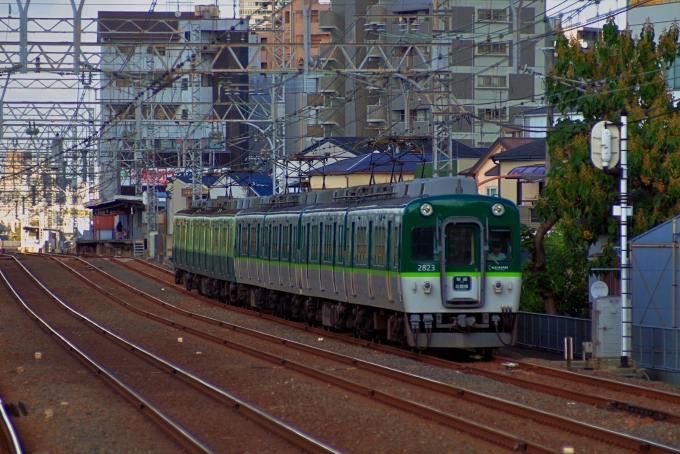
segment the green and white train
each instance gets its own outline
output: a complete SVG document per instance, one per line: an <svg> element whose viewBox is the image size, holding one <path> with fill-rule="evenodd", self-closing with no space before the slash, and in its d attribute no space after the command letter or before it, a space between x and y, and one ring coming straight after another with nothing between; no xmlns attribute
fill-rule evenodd
<svg viewBox="0 0 680 454"><path fill-rule="evenodd" d="M509 200L478 195L474 179L448 177L265 197L209 200L205 207L182 211L175 215L173 241L176 282L225 303L240 305L336 330L352 331L360 337L393 341L416 348L475 348L489 357L492 348L513 343L521 289L521 263L518 207Z"/></svg>

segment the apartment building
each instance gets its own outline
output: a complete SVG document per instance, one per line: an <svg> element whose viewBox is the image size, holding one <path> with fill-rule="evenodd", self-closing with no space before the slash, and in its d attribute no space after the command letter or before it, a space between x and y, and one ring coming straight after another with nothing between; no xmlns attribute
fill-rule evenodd
<svg viewBox="0 0 680 454"><path fill-rule="evenodd" d="M502 127L516 113L542 105L542 84L538 74L546 71L546 56L543 49L548 45L549 22L545 16L545 1L535 1L517 11L513 2L497 0L481 1L469 0L452 1L404 0L349 0L335 4L319 14L319 28L331 34L331 44L320 47L319 65L331 74L320 78L315 95L307 97L316 104L316 128L308 126L308 131L329 136L372 136L398 134L437 135L438 128L447 127L452 138L472 147L486 147L496 140ZM355 75L332 74L333 69L356 68ZM332 43L343 43L347 45L342 52Z"/></svg>
<svg viewBox="0 0 680 454"><path fill-rule="evenodd" d="M208 46L212 41L230 39L248 42L247 26L236 19L221 19L218 6L196 6L194 12L99 12L98 38L101 45L101 59L102 80L100 121L104 126L98 152L98 173L101 198L112 195L135 195L140 185L164 185L168 171L179 173L191 168L201 170L240 165L246 158L247 150L228 146L230 139L243 135L247 130L231 113L230 98L224 95L230 84L248 84L248 74L229 74L229 83L215 69L236 67L235 57L245 65L248 60L248 52L245 46L230 53L220 53L217 48ZM242 90L234 102L247 102L248 90Z"/></svg>
<svg viewBox="0 0 680 454"><path fill-rule="evenodd" d="M280 66L297 69L303 68L305 56L303 49L305 26L305 13L309 17L310 55L312 61L316 61L323 46L330 42L331 33L319 27L319 16L330 8L330 2L321 0L305 0L306 11L303 11L302 1L287 2L273 13L274 23L270 21L268 30L257 32L258 38L263 46L260 55L260 68L264 71L271 71ZM283 101L277 105L278 118L285 118L285 124L282 130L285 134L284 152L285 156L292 156L312 145L314 139L324 137L324 129L315 122L316 107L320 99L317 88L319 77L315 69L309 74L296 77L286 76L288 80L279 99ZM294 45L276 46L281 43L290 43Z"/></svg>

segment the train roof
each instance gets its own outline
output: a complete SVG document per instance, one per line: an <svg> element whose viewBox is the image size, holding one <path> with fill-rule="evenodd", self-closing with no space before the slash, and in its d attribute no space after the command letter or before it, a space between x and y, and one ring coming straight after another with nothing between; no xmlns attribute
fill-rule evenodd
<svg viewBox="0 0 680 454"><path fill-rule="evenodd" d="M298 193L236 199L219 198L207 201L204 208L192 208L178 212L178 214L193 215L200 211L200 215L211 215L215 213L243 216L265 213L276 214L298 214L303 211L314 212L341 210L358 210L373 207L404 207L411 201L422 197L459 194L477 194L476 180L458 177L440 177L427 179L418 179L392 183L383 183L336 189L331 189Z"/></svg>

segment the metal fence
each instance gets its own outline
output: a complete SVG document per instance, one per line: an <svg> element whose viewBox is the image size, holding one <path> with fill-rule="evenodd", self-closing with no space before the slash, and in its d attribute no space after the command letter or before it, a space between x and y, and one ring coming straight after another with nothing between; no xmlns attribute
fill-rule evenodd
<svg viewBox="0 0 680 454"><path fill-rule="evenodd" d="M568 317L537 313L519 312L517 346L564 353L564 337L572 337L575 352L579 352L582 342L591 342L592 324L590 319ZM633 358L639 366L651 369L680 372L680 329L675 328L655 327L639 325L633 325Z"/></svg>
<svg viewBox="0 0 680 454"><path fill-rule="evenodd" d="M633 357L639 366L652 369L680 372L680 330L676 328L654 327L639 325L633 325Z"/></svg>
<svg viewBox="0 0 680 454"><path fill-rule="evenodd" d="M564 352L564 337L573 337L574 351L580 351L582 342L591 342L591 320L587 319L528 312L519 312L517 342L518 346L558 352Z"/></svg>

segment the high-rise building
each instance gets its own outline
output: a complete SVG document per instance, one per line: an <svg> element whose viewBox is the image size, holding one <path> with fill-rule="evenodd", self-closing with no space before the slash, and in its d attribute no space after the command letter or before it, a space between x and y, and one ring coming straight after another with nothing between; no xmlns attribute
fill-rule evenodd
<svg viewBox="0 0 680 454"><path fill-rule="evenodd" d="M114 194L132 195L139 194L146 185L164 184L169 171L201 174L204 170L243 165L248 150L229 146L229 141L244 135L248 127L236 121L237 115L225 99L224 92L234 84L248 85L248 73L231 73L226 78L219 70L248 64L248 50L242 47L231 52L220 52L210 43L228 41L247 42L249 35L238 19L220 19L218 6L196 6L194 12L163 13L129 12L99 12L98 38L102 46L101 124L104 128L100 142L98 162L102 197ZM239 94L239 100L247 99L247 89Z"/></svg>
<svg viewBox="0 0 680 454"><path fill-rule="evenodd" d="M445 128L447 135L470 146L481 147L492 143L498 136L501 128L516 112L542 105L542 81L534 72L545 73L546 58L541 48L547 45L550 27L545 15L545 1L536 1L516 12L513 2L494 0L483 2L472 0L383 0L376 2L357 0L336 5L320 16L320 28L332 32L331 42L362 43L351 61L330 48L324 64L331 68L353 65L365 70L365 75L349 78L330 76L320 80L319 92L325 96L324 108L319 111L317 123L324 127L324 134L355 135L427 135L435 137Z"/></svg>
<svg viewBox="0 0 680 454"><path fill-rule="evenodd" d="M251 27L256 28L263 27L265 23L269 23L274 7L274 1L267 1L239 0L239 16L244 19L247 19Z"/></svg>

